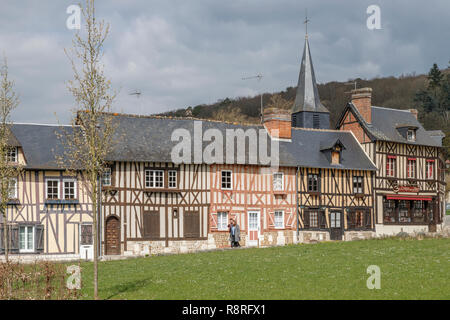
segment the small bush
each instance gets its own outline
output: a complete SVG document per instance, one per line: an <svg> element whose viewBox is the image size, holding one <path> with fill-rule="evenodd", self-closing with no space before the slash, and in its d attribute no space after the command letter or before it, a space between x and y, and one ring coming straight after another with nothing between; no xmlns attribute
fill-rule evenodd
<svg viewBox="0 0 450 320"><path fill-rule="evenodd" d="M0 300L48 300L53 299L57 300L64 299L79 299L79 290L71 290L66 287L66 283L67 279L70 275L66 273L66 269L64 265L50 262L37 262L30 265L26 265L15 262L2 262L0 265Z"/></svg>

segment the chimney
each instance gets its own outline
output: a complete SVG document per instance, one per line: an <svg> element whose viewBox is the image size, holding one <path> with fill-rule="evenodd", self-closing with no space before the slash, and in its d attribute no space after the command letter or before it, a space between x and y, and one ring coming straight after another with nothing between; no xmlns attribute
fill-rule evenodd
<svg viewBox="0 0 450 320"><path fill-rule="evenodd" d="M370 88L359 88L361 89L356 89L351 91L352 95L351 97L351 101L356 108L367 123L371 123L371 101L372 89Z"/></svg>
<svg viewBox="0 0 450 320"><path fill-rule="evenodd" d="M409 109L409 111L413 114L416 119L418 119L418 110L416 109Z"/></svg>
<svg viewBox="0 0 450 320"><path fill-rule="evenodd" d="M282 139L291 139L291 115L289 110L285 110L276 108L266 108L263 113L263 124L271 137Z"/></svg>

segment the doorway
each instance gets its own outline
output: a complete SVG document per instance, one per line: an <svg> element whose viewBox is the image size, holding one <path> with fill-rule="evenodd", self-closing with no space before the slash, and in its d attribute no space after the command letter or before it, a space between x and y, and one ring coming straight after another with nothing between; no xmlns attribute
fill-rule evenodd
<svg viewBox="0 0 450 320"><path fill-rule="evenodd" d="M252 211L248 212L248 246L258 246L259 244L260 223L260 213L257 211Z"/></svg>
<svg viewBox="0 0 450 320"><path fill-rule="evenodd" d="M338 211L334 211L330 213L330 239L333 240L342 240L342 213Z"/></svg>
<svg viewBox="0 0 450 320"><path fill-rule="evenodd" d="M120 244L120 223L119 219L115 216L111 216L106 220L105 237L105 255L120 255L121 251Z"/></svg>

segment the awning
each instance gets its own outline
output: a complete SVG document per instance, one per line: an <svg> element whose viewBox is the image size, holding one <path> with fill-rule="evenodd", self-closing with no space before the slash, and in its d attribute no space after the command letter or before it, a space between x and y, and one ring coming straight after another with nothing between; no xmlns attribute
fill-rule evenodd
<svg viewBox="0 0 450 320"><path fill-rule="evenodd" d="M426 201L432 201L432 199L431 197L423 196L417 196L399 195L386 195L386 198L389 200L414 200L421 201L419 200Z"/></svg>

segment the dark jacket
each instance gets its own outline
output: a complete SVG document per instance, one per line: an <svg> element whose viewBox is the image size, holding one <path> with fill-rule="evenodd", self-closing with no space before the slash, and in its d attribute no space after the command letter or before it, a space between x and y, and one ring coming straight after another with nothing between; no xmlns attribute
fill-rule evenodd
<svg viewBox="0 0 450 320"><path fill-rule="evenodd" d="M229 228L230 236L229 240L232 241L239 242L240 240L240 228L238 224L236 224L235 227L235 235L233 240L232 233L232 227L230 224Z"/></svg>

